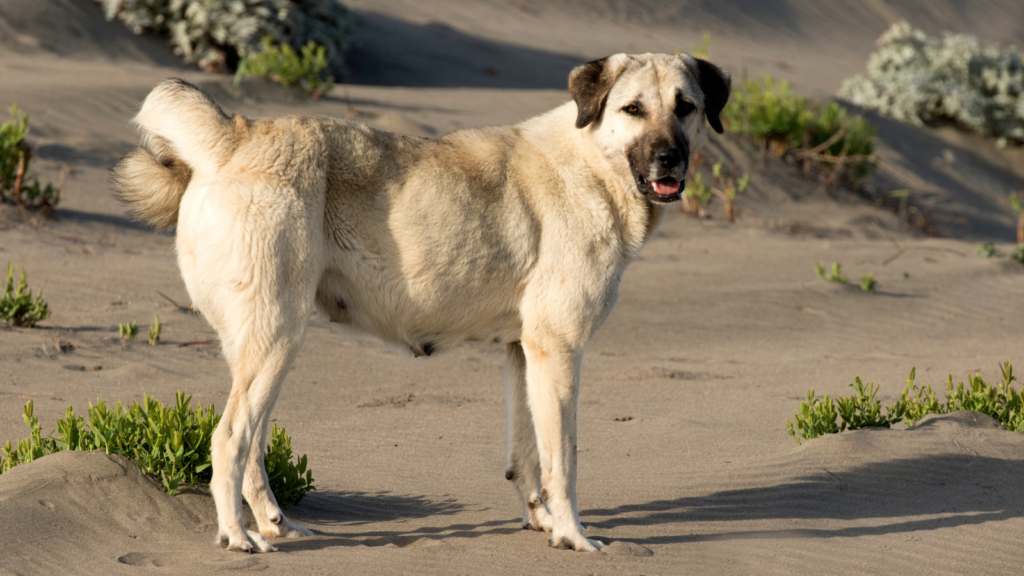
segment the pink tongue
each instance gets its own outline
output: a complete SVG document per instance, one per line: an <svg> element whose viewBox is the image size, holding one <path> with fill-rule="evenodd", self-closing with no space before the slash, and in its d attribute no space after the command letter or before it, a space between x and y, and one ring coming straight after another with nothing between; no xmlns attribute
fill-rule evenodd
<svg viewBox="0 0 1024 576"><path fill-rule="evenodd" d="M679 192L680 182L672 178L665 178L652 182L652 183L657 194L662 195L671 195Z"/></svg>

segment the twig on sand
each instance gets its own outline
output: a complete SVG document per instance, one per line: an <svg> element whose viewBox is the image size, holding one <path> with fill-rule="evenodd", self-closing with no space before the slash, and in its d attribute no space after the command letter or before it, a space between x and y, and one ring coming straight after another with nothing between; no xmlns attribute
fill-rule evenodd
<svg viewBox="0 0 1024 576"><path fill-rule="evenodd" d="M199 345L213 345L217 342L210 340L205 341L194 341L186 342L179 344L179 347L183 347Z"/></svg>
<svg viewBox="0 0 1024 576"><path fill-rule="evenodd" d="M189 305L188 307L182 306L174 300L165 294L158 290L155 292L168 301L177 308L180 312L187 313L192 313L193 309Z"/></svg>

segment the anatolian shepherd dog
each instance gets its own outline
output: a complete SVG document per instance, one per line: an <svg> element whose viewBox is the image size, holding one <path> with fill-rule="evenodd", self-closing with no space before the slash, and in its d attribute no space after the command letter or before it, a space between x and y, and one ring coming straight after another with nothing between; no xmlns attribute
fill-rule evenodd
<svg viewBox="0 0 1024 576"><path fill-rule="evenodd" d="M162 82L148 95L134 121L143 134L143 146L128 154L114 169L115 188L137 217L161 229L177 225L176 247L180 269L192 301L217 332L234 381L212 443L213 471L211 486L219 517L218 543L232 550L272 552L269 538L306 536L312 532L286 519L269 489L263 459L268 420L315 309L426 356L464 341L485 341L507 346L508 478L522 503L522 526L550 532L553 546L591 552L605 545L584 536L577 507L577 399L584 348L615 305L621 275L655 229L668 203L679 200L691 156L707 137L704 119L718 132L731 84L729 75L714 65L687 55L618 54L576 67L568 78L573 101L514 126L461 130L437 139L409 138L338 119L298 116L257 119L226 115L205 93L180 79ZM260 532L246 530L243 523L242 495L250 505Z"/></svg>

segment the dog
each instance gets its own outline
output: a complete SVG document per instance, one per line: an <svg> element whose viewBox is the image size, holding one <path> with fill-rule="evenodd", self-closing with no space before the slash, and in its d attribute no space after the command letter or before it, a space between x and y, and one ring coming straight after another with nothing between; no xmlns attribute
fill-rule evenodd
<svg viewBox="0 0 1024 576"><path fill-rule="evenodd" d="M269 538L308 536L312 532L285 517L269 488L263 453L269 418L314 310L427 356L467 340L507 346L508 465L504 476L513 484L521 504L523 527L550 532L553 547L597 551L606 544L584 536L577 505L577 401L583 350L615 305L621 275L653 232L669 203L680 199L691 156L704 142L708 125L721 134L720 114L732 89L729 74L713 64L687 55L618 54L573 68L567 84L573 101L514 126L461 130L433 140L396 135L348 121L295 115L261 119L226 115L207 94L181 79L166 80L151 90L134 121L144 141L113 168L113 187L135 216L157 228L176 227L176 252L183 279L194 305L217 331L234 383L212 442L212 491L218 514L218 543L232 551L273 552ZM250 504L259 532L244 527L241 496Z"/></svg>

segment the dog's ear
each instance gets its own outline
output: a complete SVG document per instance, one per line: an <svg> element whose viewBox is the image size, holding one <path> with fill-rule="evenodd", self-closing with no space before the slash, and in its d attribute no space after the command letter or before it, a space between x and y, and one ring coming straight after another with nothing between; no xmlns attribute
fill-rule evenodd
<svg viewBox="0 0 1024 576"><path fill-rule="evenodd" d="M720 115L729 98L731 90L731 75L717 66L702 59L694 58L697 66L698 81L704 96L705 114L710 125L720 135L723 131Z"/></svg>
<svg viewBox="0 0 1024 576"><path fill-rule="evenodd" d="M627 57L623 54L616 55L585 63L573 69L569 76L569 90L577 106L578 112L576 123L576 128L583 128L594 122L600 115L608 94L623 68Z"/></svg>

